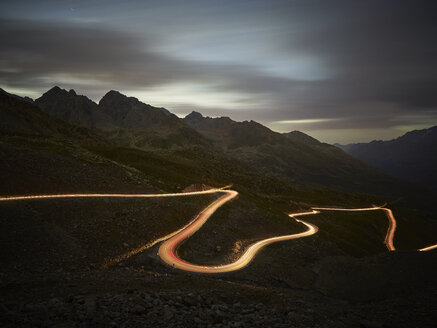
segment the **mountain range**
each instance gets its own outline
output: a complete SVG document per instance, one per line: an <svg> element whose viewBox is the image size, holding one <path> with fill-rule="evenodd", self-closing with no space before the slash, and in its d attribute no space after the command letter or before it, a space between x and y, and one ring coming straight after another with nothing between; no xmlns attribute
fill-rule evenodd
<svg viewBox="0 0 437 328"><path fill-rule="evenodd" d="M325 188L342 192L357 192L377 195L390 200L403 197L409 200L425 193L421 187L395 179L382 170L353 157L336 147L319 141L301 132L278 133L254 121L237 122L228 117L211 118L194 111L184 118L179 118L166 109L145 104L133 97L128 97L116 91L110 91L97 103L73 90L67 91L55 86L34 101L2 92L1 116L5 117L0 127L4 133L39 134L86 140L88 144L99 145L92 152L128 164L127 159L135 161L135 168L155 170L157 175L174 176L174 181L191 179L193 183L208 183L212 184L239 183L249 190L265 177L269 186L290 190L294 188L311 192ZM161 165L151 165L150 160L154 163L165 162L174 168L171 172ZM177 174L176 169L183 171L184 178ZM248 179L254 175L259 176L258 180Z"/></svg>
<svg viewBox="0 0 437 328"><path fill-rule="evenodd" d="M232 185L239 196L220 208L195 234L176 250L179 257L199 265L220 265L233 262L254 242L267 238L302 233L303 225L283 213L309 212L314 207L366 208L387 203L396 218L395 252L387 252L384 242L387 231L387 218L381 210L343 213L327 211L305 217L305 221L319 227L318 234L268 246L245 269L218 275L189 274L163 264L158 258L156 241L173 233L210 208L210 204L221 196L215 194L150 198L86 198L34 199L3 201L0 207L1 306L0 321L2 327L61 326L159 326L163 315L184 325L269 326L320 326L321 322L332 323L331 327L433 326L436 276L434 271L436 252L415 252L419 248L434 244L437 229L434 208L436 193L429 189L393 177L382 170L353 157L337 147L319 141L301 132L277 133L254 121L237 122L228 117L210 118L195 111L183 118L111 90L97 103L84 96L55 87L35 101L0 91L0 196L92 193L105 194L160 194ZM410 315L411 309L418 309L419 317ZM235 314L243 324L232 324ZM261 321L261 316L273 318L268 323ZM266 309L279 309L275 314ZM361 322L363 317L374 322Z"/></svg>
<svg viewBox="0 0 437 328"><path fill-rule="evenodd" d="M296 132L288 134L277 133L254 121L237 122L227 117L212 118L203 116L194 111L182 119L162 108L157 108L141 102L135 98L126 96L116 91L109 91L97 104L86 97L78 95L72 90L68 91L55 87L35 100L35 104L45 113L73 124L92 129L120 146L146 150L166 149L173 150L197 147L203 148L234 159L260 171L286 179L292 183L316 184L345 190L369 192L374 191L377 181L385 182L392 180L381 171L365 164L330 145L322 143L302 133Z"/></svg>
<svg viewBox="0 0 437 328"><path fill-rule="evenodd" d="M347 153L357 158L384 170L394 176L403 179L407 179L437 189L437 126L426 129L411 131L395 139L387 141L375 140L369 143L359 143L344 145L335 144Z"/></svg>
<svg viewBox="0 0 437 328"><path fill-rule="evenodd" d="M172 114L163 108L157 108L141 102L133 97L128 97L116 91L109 91L97 104L85 96L79 95L73 90L68 91L58 87L54 87L35 100L34 104L47 114L72 124L99 131L101 135L110 140L116 140L117 144L129 147L146 149L150 148L175 148L195 144L202 143L202 139L196 131L187 127L176 115Z"/></svg>

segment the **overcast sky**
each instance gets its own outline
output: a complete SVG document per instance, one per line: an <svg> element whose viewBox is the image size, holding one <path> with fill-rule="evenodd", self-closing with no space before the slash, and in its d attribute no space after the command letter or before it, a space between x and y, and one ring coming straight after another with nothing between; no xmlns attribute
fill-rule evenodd
<svg viewBox="0 0 437 328"><path fill-rule="evenodd" d="M229 116L236 120L256 120L281 133L298 129L326 142L351 142L393 138L407 131L437 125L437 1L366 1L276 1L272 0L228 1L133 1L111 0L86 1L48 0L2 0L0 4L0 87L9 92L36 98L54 85L74 90L97 101L111 88L156 106L163 106L180 116L195 110L209 116Z"/></svg>

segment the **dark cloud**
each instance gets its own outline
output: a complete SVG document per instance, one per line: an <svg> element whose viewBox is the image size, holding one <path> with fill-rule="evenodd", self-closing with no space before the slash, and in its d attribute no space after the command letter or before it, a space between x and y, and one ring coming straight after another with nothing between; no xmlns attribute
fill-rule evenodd
<svg viewBox="0 0 437 328"><path fill-rule="evenodd" d="M435 2L399 1L364 1L360 2L340 1L322 13L315 11L314 15L326 22L319 27L297 36L290 45L290 49L307 54L317 54L334 73L333 78L325 82L320 89L320 95L329 99L342 94L341 99L347 102L389 102L405 108L418 107L436 107L437 101L437 24L437 6ZM313 17L312 12L307 12L308 17Z"/></svg>
<svg viewBox="0 0 437 328"><path fill-rule="evenodd" d="M13 69L10 74L12 78L19 78L18 82L25 83L27 78L32 79L53 74L69 74L102 80L115 81L119 79L126 83L156 84L168 79L173 65L159 56L143 51L145 41L130 34L110 29L106 29L96 26L89 26L83 27L77 24L68 24L56 22L50 23L44 22L17 20L2 20L0 34L3 45L0 51L0 59L3 66Z"/></svg>
<svg viewBox="0 0 437 328"><path fill-rule="evenodd" d="M20 86L31 87L39 78L58 74L62 74L83 79L85 85L87 79L95 79L104 83L120 85L124 88L154 86L167 83L180 82L202 82L215 84L217 91L238 90L249 93L254 93L283 90L290 81L282 78L265 76L249 65L206 63L177 59L169 55L158 54L150 50L148 38L143 35L139 38L130 33L122 32L97 26L89 26L83 27L77 24L53 23L19 20L4 20L0 20L0 38L4 40L0 53L0 69L6 69L2 74L3 83ZM57 81L45 81L49 85Z"/></svg>
<svg viewBox="0 0 437 328"><path fill-rule="evenodd" d="M331 119L303 126L320 129L390 128L397 125L410 125L427 120L432 124L437 123L437 5L431 1L321 1L226 1L212 5L205 1L184 2L183 6L163 4L159 2L129 2L128 6L115 0L110 2L117 10L110 13L106 10L99 16L99 5L89 9L91 14L78 20L53 21L58 11L51 12L46 8L56 7L56 2L44 2L48 5L40 10L49 12L50 19L5 18L0 21L0 36L2 43L0 50L0 84L28 90L46 88L58 83L66 87L75 87L96 99L110 88L125 90L147 90L159 87L166 88L172 84L194 84L204 86L207 92L223 95L234 94L236 99L229 103L216 101L202 107L208 115L226 114L239 119L255 119L264 122L286 120ZM286 75L287 61L291 64L308 59L300 73ZM111 22L111 18L117 17L119 10L126 28ZM145 23L135 11L154 12ZM188 111L193 102L187 100L174 108ZM267 69L276 59L279 65L275 72ZM79 11L87 2L74 2L75 10ZM6 8L11 13L15 7L11 5ZM98 16L100 23L90 22Z"/></svg>

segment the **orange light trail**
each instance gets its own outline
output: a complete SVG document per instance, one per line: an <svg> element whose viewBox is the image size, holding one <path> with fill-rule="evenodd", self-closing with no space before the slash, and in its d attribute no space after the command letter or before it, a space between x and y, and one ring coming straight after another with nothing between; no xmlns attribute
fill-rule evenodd
<svg viewBox="0 0 437 328"><path fill-rule="evenodd" d="M201 228L201 227L217 209L238 195L237 191L228 190L223 192L228 194L215 201L198 214L195 221L189 226L178 234L162 243L159 249L158 254L164 262L175 268L191 272L208 273L221 273L239 270L247 266L261 249L268 245L276 242L306 237L317 233L319 227L298 219L294 217L306 215L317 214L317 211L289 214L289 216L293 218L298 222L306 226L307 230L303 232L289 235L273 237L261 240L249 246L237 260L228 264L216 266L205 266L193 264L185 261L178 257L177 250L181 243L187 239Z"/></svg>
<svg viewBox="0 0 437 328"><path fill-rule="evenodd" d="M256 255L263 247L276 242L300 238L313 235L318 232L318 227L310 223L297 219L297 217L302 216L318 214L320 210L327 211L362 211L383 210L386 214L389 221L389 225L384 242L388 250L392 251L396 250L393 243L396 227L396 221L391 210L382 206L378 207L360 208L351 209L345 208L313 207L312 211L287 214L292 218L306 227L306 230L300 233L273 237L261 240L250 245L236 261L228 264L216 266L205 266L193 264L185 261L178 257L177 252L177 248L187 239L200 229L203 225L215 212L215 211L228 202L237 197L238 192L233 190L229 190L230 186L226 186L221 188L214 188L202 191L175 193L151 194L63 194L16 196L0 197L0 201L34 200L47 199L74 198L144 198L177 197L218 193L224 193L224 195L211 203L206 207L194 218L187 224L178 230L167 235L159 238L147 244L111 259L107 259L102 267L106 268L113 264L124 260L147 249L160 242L163 242L159 249L158 254L165 263L182 270L206 273L218 273L238 270L248 265ZM437 244L417 250L420 251L426 251L437 249Z"/></svg>
<svg viewBox="0 0 437 328"><path fill-rule="evenodd" d="M20 196L16 196L0 197L0 201L11 201L22 200L45 199L68 198L100 198L104 197L115 198L147 198L170 197L177 197L208 194L219 192L231 186L225 186L225 187L193 192L172 193L154 194L103 194L99 193L91 194L58 194L38 195Z"/></svg>
<svg viewBox="0 0 437 328"><path fill-rule="evenodd" d="M427 251L435 249L437 249L437 244L423 248L419 249L419 251Z"/></svg>
<svg viewBox="0 0 437 328"><path fill-rule="evenodd" d="M393 251L397 249L394 246L394 242L393 242L395 234L396 226L396 221L393 214L391 210L380 206L381 207L358 208L353 209L341 208L318 207L316 207L312 208L316 210L335 211L364 211L383 210L386 214L387 217L389 221L389 225L385 238L384 243L389 251Z"/></svg>

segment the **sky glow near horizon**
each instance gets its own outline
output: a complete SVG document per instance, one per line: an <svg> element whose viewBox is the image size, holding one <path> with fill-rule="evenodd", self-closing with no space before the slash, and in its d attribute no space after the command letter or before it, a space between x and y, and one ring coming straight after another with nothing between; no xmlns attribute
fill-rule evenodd
<svg viewBox="0 0 437 328"><path fill-rule="evenodd" d="M55 0L26 1L16 0L0 2L0 34L3 41L0 51L0 87L9 92L36 98L54 85L77 92L97 101L109 90L113 89L159 107L163 106L182 117L195 109L206 116L229 116L235 120L255 120L279 132L300 130L326 142L344 143L394 138L410 130L437 125L437 6L432 2L418 4L414 1L329 1L315 0L295 1L263 0L241 1L138 1L102 0L93 1Z"/></svg>

